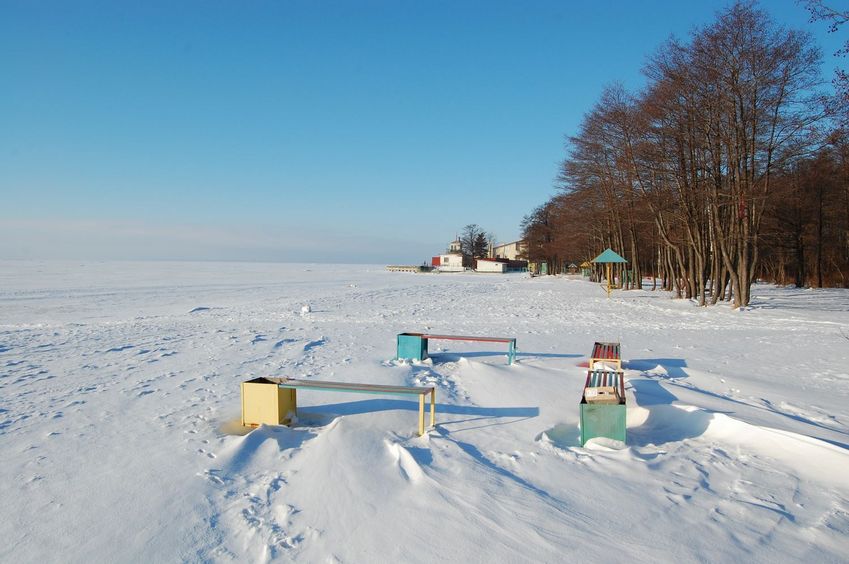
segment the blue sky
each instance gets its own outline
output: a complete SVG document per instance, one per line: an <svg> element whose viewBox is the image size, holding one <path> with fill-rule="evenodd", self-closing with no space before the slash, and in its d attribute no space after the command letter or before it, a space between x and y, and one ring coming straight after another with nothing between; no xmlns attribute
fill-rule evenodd
<svg viewBox="0 0 849 564"><path fill-rule="evenodd" d="M640 70L646 59L670 34L685 38L693 26L706 24L727 2L640 1L556 2L214 2L61 2L0 0L0 258L263 260L272 261L418 263L441 251L464 225L475 222L505 242L518 238L520 218L552 196L565 136L573 133L606 84L620 81L633 90L644 85ZM806 12L792 0L776 0L760 4L782 24L810 31L823 49L825 78L839 61L831 57L844 35L828 35L823 24L809 24Z"/></svg>

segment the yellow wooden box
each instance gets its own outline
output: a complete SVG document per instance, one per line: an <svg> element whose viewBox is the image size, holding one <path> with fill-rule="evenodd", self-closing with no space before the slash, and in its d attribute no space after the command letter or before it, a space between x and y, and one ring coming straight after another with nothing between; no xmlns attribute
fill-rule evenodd
<svg viewBox="0 0 849 564"><path fill-rule="evenodd" d="M288 425L297 412L296 390L282 388L275 382L260 377L252 380L241 382L242 413L241 422L243 426L257 426L261 424L278 425L283 424Z"/></svg>
<svg viewBox="0 0 849 564"><path fill-rule="evenodd" d="M620 399L618 391L615 387L609 386L602 387L589 387L585 388L584 396L587 403L598 404L616 404L620 403Z"/></svg>

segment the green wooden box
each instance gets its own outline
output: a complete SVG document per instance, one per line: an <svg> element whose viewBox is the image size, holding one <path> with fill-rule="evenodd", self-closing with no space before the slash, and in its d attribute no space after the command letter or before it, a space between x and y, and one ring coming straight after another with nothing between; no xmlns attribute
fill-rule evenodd
<svg viewBox="0 0 849 564"><path fill-rule="evenodd" d="M580 419L581 441L582 446L591 438L604 437L624 442L626 441L626 407L625 403L615 404L590 404L583 400L580 404Z"/></svg>

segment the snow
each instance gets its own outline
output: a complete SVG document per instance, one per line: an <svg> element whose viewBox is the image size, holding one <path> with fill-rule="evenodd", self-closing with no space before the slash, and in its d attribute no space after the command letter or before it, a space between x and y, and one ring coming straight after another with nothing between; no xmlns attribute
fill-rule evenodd
<svg viewBox="0 0 849 564"><path fill-rule="evenodd" d="M99 263L0 261L0 456L0 561L261 561L344 562L785 561L844 562L849 549L849 291L754 287L751 307L739 312L724 305L704 309L657 291L615 292L610 300L600 286L575 278L384 272L383 266L226 263ZM239 381L265 376L437 387L437 427L418 438L416 400L335 392L299 392L299 421L295 428L264 426L249 433L239 427ZM628 439L625 446L598 439L579 447L578 410L587 357L594 341L621 341L628 401ZM509 367L503 345L442 340L431 344L433 357L422 362L394 362L395 334L406 331L518 337L517 363Z"/></svg>

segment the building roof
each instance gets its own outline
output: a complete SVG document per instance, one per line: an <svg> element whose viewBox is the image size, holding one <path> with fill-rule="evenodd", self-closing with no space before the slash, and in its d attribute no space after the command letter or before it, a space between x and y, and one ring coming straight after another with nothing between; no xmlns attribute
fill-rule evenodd
<svg viewBox="0 0 849 564"><path fill-rule="evenodd" d="M501 243L495 244L492 246L497 247L502 247L524 243L524 240L519 240L515 241L506 243Z"/></svg>

